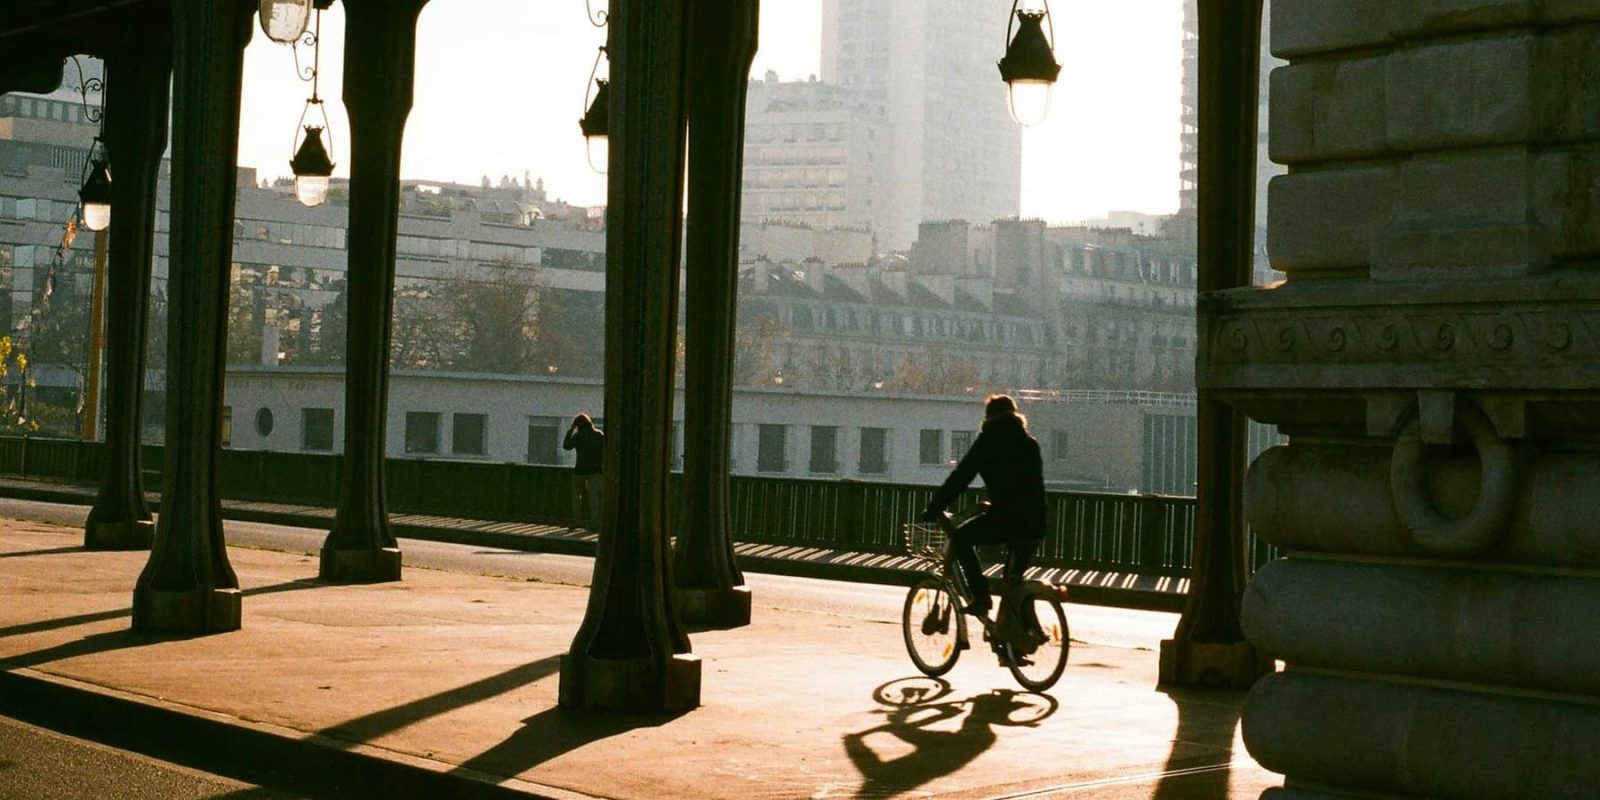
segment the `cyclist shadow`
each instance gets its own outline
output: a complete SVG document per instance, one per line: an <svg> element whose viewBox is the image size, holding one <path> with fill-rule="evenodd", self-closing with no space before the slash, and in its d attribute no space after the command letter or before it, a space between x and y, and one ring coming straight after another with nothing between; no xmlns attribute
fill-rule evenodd
<svg viewBox="0 0 1600 800"><path fill-rule="evenodd" d="M960 700L945 700L952 688L942 679L917 677L898 679L879 686L872 692L886 721L877 726L842 737L844 749L863 779L858 796L885 796L913 790L936 779L959 771L996 743L998 726L1035 726L1058 710L1058 701L1047 695L999 689ZM943 723L960 718L960 724L953 728Z"/></svg>

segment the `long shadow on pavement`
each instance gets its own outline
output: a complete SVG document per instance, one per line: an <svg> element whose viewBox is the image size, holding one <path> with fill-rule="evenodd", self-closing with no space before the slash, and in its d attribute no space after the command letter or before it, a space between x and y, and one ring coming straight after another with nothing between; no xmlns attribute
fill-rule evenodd
<svg viewBox="0 0 1600 800"><path fill-rule="evenodd" d="M79 546L64 547L21 551L16 551L0 553L0 559L27 557L90 552Z"/></svg>
<svg viewBox="0 0 1600 800"><path fill-rule="evenodd" d="M650 716L629 714L600 714L564 709L556 705L524 720L522 728L502 742L463 763L453 772L475 772L512 777L558 757L602 740L640 728L656 727L669 722L681 715Z"/></svg>
<svg viewBox="0 0 1600 800"><path fill-rule="evenodd" d="M996 726L1034 726L1055 712L1059 703L1047 695L997 690L960 700L940 701L949 694L950 686L942 680L917 677L891 681L874 690L874 698L884 707L879 710L887 718L883 724L843 737L843 747L864 780L856 795L866 797L889 796L911 791L941 777L958 772L997 742ZM890 736L911 747L910 753L886 759L873 749L869 737ZM955 730L936 730L932 727L961 716L964 709L966 715Z"/></svg>
<svg viewBox="0 0 1600 800"><path fill-rule="evenodd" d="M339 723L318 732L324 736L351 743L364 743L429 718L485 701L538 681L559 671L561 655L557 654L513 668L489 677L404 704Z"/></svg>
<svg viewBox="0 0 1600 800"><path fill-rule="evenodd" d="M131 616L131 607L113 610L83 614L10 626L0 629L0 639L64 628ZM301 579L283 583L243 590L241 594L245 597L251 597L284 592L323 587L328 585L312 579ZM8 661L27 656L23 655L3 660ZM152 636L152 641L160 638Z"/></svg>
<svg viewBox="0 0 1600 800"><path fill-rule="evenodd" d="M115 610L83 614L10 626L0 629L0 638L5 638L70 627L131 616L131 609L124 608Z"/></svg>
<svg viewBox="0 0 1600 800"><path fill-rule="evenodd" d="M1235 735L1241 712L1243 693L1231 690L1179 689L1163 689L1177 707L1178 721L1163 776L1154 788L1151 800L1197 800L1203 798L1225 798L1228 793Z"/></svg>

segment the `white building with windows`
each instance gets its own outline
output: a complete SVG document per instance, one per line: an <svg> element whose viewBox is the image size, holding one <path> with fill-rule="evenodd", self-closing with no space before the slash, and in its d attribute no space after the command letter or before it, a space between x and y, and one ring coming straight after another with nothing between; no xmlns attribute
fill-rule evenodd
<svg viewBox="0 0 1600 800"><path fill-rule="evenodd" d="M977 435L984 397L910 397L871 392L802 392L777 388L748 388L734 390L732 472L743 475L924 484L939 484ZM391 457L572 465L572 456L559 447L573 415L589 412L604 430L602 385L595 380L399 371L391 379L387 447ZM1016 393L1044 454L1047 483L1057 488L1192 494L1194 454L1193 396L1117 392ZM337 453L343 442L343 374L330 368L230 368L225 391L226 446L248 450ZM675 468L681 468L683 434L681 396L674 434Z"/></svg>

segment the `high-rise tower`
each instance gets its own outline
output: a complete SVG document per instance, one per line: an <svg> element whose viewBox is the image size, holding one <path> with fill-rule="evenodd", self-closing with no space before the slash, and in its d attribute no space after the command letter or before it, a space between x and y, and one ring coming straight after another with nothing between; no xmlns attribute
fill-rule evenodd
<svg viewBox="0 0 1600 800"><path fill-rule="evenodd" d="M908 247L923 220L964 219L977 224L1019 215L1022 135L1006 110L1005 91L994 64L1003 54L1007 4L949 0L823 0L822 79L861 92L866 103L881 103L887 120L889 181L876 192L872 203L889 205L887 229L878 231L881 246L892 249Z"/></svg>
<svg viewBox="0 0 1600 800"><path fill-rule="evenodd" d="M1181 145L1179 230L1192 239L1197 209L1199 94L1199 59L1200 35L1197 0L1184 0L1182 120ZM1268 203L1268 188L1272 178L1286 173L1287 169L1270 161L1268 148L1270 75L1274 69L1287 63L1271 54L1271 0L1265 0L1264 9L1258 105L1256 216L1258 282L1279 277L1271 272L1265 257Z"/></svg>

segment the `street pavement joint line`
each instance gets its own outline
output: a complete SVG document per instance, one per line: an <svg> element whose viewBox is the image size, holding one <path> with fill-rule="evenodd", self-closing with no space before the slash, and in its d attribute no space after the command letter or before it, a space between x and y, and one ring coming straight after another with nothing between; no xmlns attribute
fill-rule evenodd
<svg viewBox="0 0 1600 800"><path fill-rule="evenodd" d="M1261 769L1255 762L1245 759L1238 759L1226 763L1162 771L1158 772L1094 780L1062 785L1017 793L994 796L989 800L1020 800L1024 798L1044 797L1087 789L1118 785L1144 783L1175 777L1184 777L1219 771L1228 771L1238 767L1242 768Z"/></svg>

